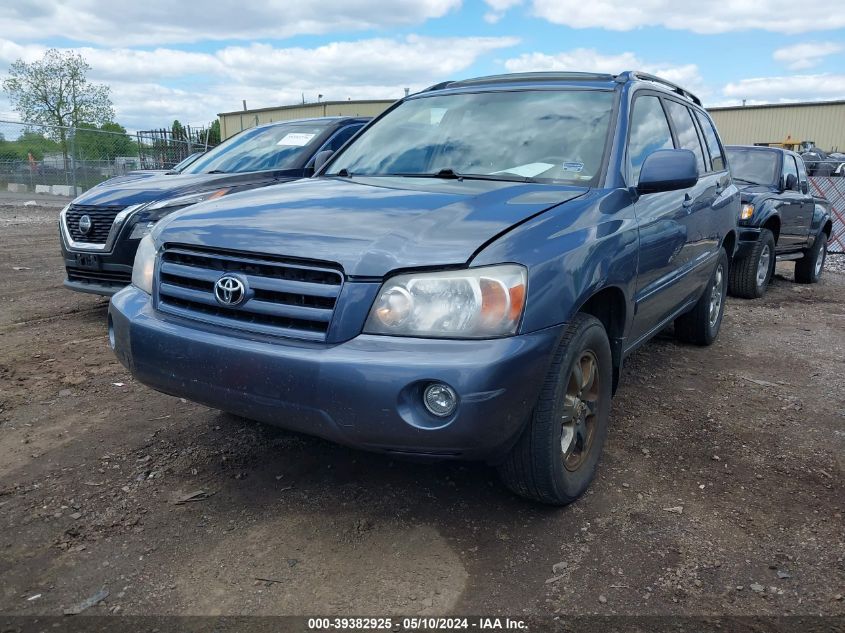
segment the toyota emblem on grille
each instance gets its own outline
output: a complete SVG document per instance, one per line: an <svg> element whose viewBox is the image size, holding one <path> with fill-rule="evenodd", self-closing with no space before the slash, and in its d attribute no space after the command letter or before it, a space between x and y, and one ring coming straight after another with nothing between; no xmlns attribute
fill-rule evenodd
<svg viewBox="0 0 845 633"><path fill-rule="evenodd" d="M216 300L222 305L227 306L236 306L243 302L246 297L246 287L244 282L240 279L232 275L226 275L217 280L214 287L214 292Z"/></svg>
<svg viewBox="0 0 845 633"><path fill-rule="evenodd" d="M78 225L79 230L83 235L87 235L91 231L93 224L90 216L86 214L82 216L79 220Z"/></svg>

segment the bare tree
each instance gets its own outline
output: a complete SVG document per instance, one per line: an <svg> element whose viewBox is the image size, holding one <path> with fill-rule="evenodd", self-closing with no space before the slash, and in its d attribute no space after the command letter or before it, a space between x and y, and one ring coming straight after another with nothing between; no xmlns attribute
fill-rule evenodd
<svg viewBox="0 0 845 633"><path fill-rule="evenodd" d="M61 52L55 49L49 49L41 60L30 63L18 58L9 68L9 75L3 80L3 88L13 107L25 121L61 127L53 134L61 145L67 161L67 126L76 126L83 123L102 124L113 120L114 112L110 97L110 87L89 82L86 75L91 68L81 55L72 51Z"/></svg>

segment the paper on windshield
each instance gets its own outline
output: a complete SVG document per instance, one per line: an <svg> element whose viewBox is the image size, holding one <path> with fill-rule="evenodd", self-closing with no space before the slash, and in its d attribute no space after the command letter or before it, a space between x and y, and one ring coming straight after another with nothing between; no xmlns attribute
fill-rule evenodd
<svg viewBox="0 0 845 633"><path fill-rule="evenodd" d="M314 138L317 135L313 133L289 133L276 144L280 146L304 146Z"/></svg>
<svg viewBox="0 0 845 633"><path fill-rule="evenodd" d="M495 174L506 173L510 173L525 177L533 177L550 169L555 165L551 164L538 162L536 163L531 163L510 168L496 172L492 172Z"/></svg>

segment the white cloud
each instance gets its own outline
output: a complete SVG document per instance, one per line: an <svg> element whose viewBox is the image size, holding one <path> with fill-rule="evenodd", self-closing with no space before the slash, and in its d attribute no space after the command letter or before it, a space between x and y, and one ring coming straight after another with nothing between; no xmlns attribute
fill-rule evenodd
<svg viewBox="0 0 845 633"><path fill-rule="evenodd" d="M378 38L330 43L312 48L294 47L284 48L263 44L226 47L212 53L200 53L164 48L148 51L125 48L76 48L91 65L90 80L110 84L118 121L130 128L159 126L178 118L183 121L211 121L218 112L240 109L243 98L253 108L300 102L302 95L313 102L319 92L329 99L400 98L406 86L414 91L443 80L452 78L473 64L484 54L518 44L518 39L505 37L433 38L410 35L403 38ZM8 64L20 57L31 62L43 56L45 47L38 45L21 45L0 39L0 77Z"/></svg>
<svg viewBox="0 0 845 633"><path fill-rule="evenodd" d="M397 27L418 24L429 19L441 17L460 6L461 0L371 0L323 0L311 2L292 0L217 0L213 2L183 2L175 6L172 0L111 0L107 2L93 2L89 0L65 0L61 2L34 0L19 0L0 4L0 21L6 34L14 34L18 40L43 40L52 36L110 46L149 46L210 40L241 40L278 39L298 35Z"/></svg>
<svg viewBox="0 0 845 633"><path fill-rule="evenodd" d="M801 101L811 101L845 99L845 74L833 74L826 73L819 74L750 78L726 84L722 91L725 97L733 104L745 100L749 103L763 103Z"/></svg>
<svg viewBox="0 0 845 633"><path fill-rule="evenodd" d="M492 24L498 22L504 15L507 11L516 6L522 4L523 0L485 0L485 2L491 9L484 16L485 21Z"/></svg>
<svg viewBox="0 0 845 633"><path fill-rule="evenodd" d="M640 70L658 75L694 92L700 92L704 86L698 67L694 64L678 65L667 63L652 63L643 61L631 51L613 55L605 55L594 49L580 48L551 55L538 52L523 54L518 57L509 59L504 62L505 68L511 72L554 71L580 71L610 73L616 74L625 70Z"/></svg>
<svg viewBox="0 0 845 633"><path fill-rule="evenodd" d="M627 31L641 27L660 26L676 30L686 30L698 33L720 33L754 29L783 33L798 33L842 28L845 24L845 12L834 9L829 0L804 0L798 4L793 0L736 0L729 2L679 2L675 0L590 0L533 0L532 13L551 22L577 28L601 28L617 31Z"/></svg>
<svg viewBox="0 0 845 633"><path fill-rule="evenodd" d="M816 66L826 57L845 50L845 46L841 44L833 42L806 42L777 49L773 54L773 59L786 65L786 67L792 70L801 70L810 68Z"/></svg>

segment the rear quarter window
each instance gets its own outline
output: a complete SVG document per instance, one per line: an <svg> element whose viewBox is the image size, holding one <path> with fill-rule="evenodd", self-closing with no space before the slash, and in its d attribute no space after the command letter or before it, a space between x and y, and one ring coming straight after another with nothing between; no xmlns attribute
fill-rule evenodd
<svg viewBox="0 0 845 633"><path fill-rule="evenodd" d="M713 124L709 117L698 111L694 111L704 135L706 145L711 161L712 166L714 171L723 171L726 167L726 163L723 151Z"/></svg>

